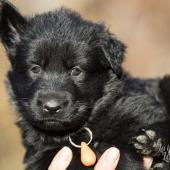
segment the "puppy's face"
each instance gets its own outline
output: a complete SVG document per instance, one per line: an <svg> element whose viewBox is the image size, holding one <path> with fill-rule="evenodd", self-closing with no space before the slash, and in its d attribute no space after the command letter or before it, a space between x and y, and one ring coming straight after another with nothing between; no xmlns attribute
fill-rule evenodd
<svg viewBox="0 0 170 170"><path fill-rule="evenodd" d="M109 68L104 67L99 59L99 54L95 55L94 51L87 44L74 42L71 41L61 42L56 39L51 40L51 38L39 41L37 44L37 39L31 42L31 49L24 42L24 46L27 46L28 52L26 58L22 49L20 50L21 58L16 61L16 70L20 71L14 71L10 73L11 78L18 81L16 85L11 81L12 86L17 86L13 88L18 89L19 93L17 95L17 101L20 101L19 107L23 108L25 116L35 125L48 130L65 130L68 128L76 128L84 124L87 120L90 114L91 109L98 98L102 97L102 92L104 84L108 79L108 72ZM21 62L23 55L25 61ZM21 76L20 80L17 78ZM21 85L24 87L17 87ZM14 74L16 72L18 76Z"/></svg>
<svg viewBox="0 0 170 170"><path fill-rule="evenodd" d="M110 70L112 70L112 74L120 75L121 66L120 65L123 59L124 46L120 42L113 38L109 32L105 31L104 26L85 21L75 13L63 9L55 12L46 14L27 20L21 16L12 5L6 3L2 6L1 23L2 32L1 33L2 41L8 53L9 58L12 64L12 69L8 75L13 93L13 99L15 100L17 107L23 118L30 122L33 125L43 130L56 131L74 130L80 127L88 121L93 107L98 99L102 97L104 86L110 78Z"/></svg>

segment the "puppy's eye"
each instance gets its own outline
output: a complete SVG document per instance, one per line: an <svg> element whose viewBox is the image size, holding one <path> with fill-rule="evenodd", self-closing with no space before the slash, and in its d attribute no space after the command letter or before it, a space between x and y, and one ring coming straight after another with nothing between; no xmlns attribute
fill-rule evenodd
<svg viewBox="0 0 170 170"><path fill-rule="evenodd" d="M31 72L35 74L39 74L41 71L41 67L38 65L33 65L30 69Z"/></svg>
<svg viewBox="0 0 170 170"><path fill-rule="evenodd" d="M72 76L77 76L81 74L82 73L82 69L80 67L76 66L77 67L72 68L71 73Z"/></svg>

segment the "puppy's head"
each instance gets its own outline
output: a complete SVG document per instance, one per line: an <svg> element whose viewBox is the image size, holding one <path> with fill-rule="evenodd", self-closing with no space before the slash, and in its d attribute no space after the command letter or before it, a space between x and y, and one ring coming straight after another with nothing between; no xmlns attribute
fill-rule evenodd
<svg viewBox="0 0 170 170"><path fill-rule="evenodd" d="M8 77L13 93L13 98L22 117L31 124L43 130L60 131L75 129L82 126L88 119L92 109L97 100L101 98L103 94L103 89L105 85L110 78L110 71L113 76L121 77L121 64L123 60L124 45L116 39L107 31L103 25L90 22L84 20L77 14L68 10L64 9L37 16L33 18L24 18L10 3L3 3L1 9L1 38L8 55L12 68L8 73Z"/></svg>

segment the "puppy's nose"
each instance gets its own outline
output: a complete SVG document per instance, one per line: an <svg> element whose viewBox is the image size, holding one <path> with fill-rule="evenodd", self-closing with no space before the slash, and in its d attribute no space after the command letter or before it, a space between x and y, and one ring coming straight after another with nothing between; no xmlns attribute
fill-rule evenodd
<svg viewBox="0 0 170 170"><path fill-rule="evenodd" d="M53 100L50 100L46 101L43 105L43 110L46 112L50 112L50 113L54 112L58 112L57 113L61 111L62 109L62 108L57 100L51 99Z"/></svg>

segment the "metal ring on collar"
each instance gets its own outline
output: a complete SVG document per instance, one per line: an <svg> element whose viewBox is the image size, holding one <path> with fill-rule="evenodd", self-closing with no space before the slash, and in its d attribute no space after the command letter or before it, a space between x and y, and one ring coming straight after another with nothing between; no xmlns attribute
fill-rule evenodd
<svg viewBox="0 0 170 170"><path fill-rule="evenodd" d="M93 136L92 131L87 127L83 128L89 133L90 140L89 141L87 144L88 145L92 142ZM69 136L69 141L73 146L77 148L81 148L81 145L78 145L73 142L70 135Z"/></svg>

